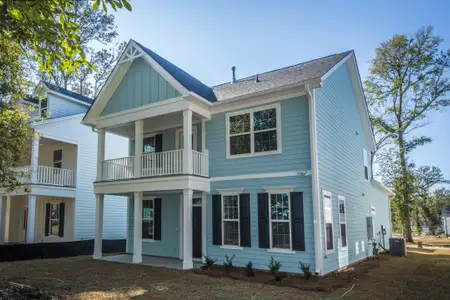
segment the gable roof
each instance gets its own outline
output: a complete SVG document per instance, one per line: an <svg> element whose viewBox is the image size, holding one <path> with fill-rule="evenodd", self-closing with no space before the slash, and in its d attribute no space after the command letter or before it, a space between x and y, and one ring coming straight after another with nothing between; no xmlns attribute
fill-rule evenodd
<svg viewBox="0 0 450 300"><path fill-rule="evenodd" d="M46 87L55 92L68 96L80 101L84 102L88 104L92 104L94 100L93 99L82 95L71 91L64 88L59 87L55 85L45 81L43 81Z"/></svg>
<svg viewBox="0 0 450 300"><path fill-rule="evenodd" d="M343 59L354 51L348 51L342 53L336 54L289 66L275 70L244 78L238 80L234 83L226 83L213 87L214 94L219 101L222 100L233 98L262 91L294 84L298 84L312 80L319 79L336 65ZM258 82L255 81L258 76Z"/></svg>
<svg viewBox="0 0 450 300"><path fill-rule="evenodd" d="M152 58L163 68L176 80L188 90L197 94L198 95L211 102L217 101L212 88L204 84L200 81L186 72L165 59L154 52L135 41L134 41L142 50Z"/></svg>

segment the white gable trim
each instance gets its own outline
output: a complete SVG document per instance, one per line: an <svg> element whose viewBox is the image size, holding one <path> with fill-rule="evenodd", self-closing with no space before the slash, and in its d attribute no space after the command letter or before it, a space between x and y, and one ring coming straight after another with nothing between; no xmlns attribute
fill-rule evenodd
<svg viewBox="0 0 450 300"><path fill-rule="evenodd" d="M337 64L326 73L322 76L321 80L323 81L336 70L340 67L346 63L349 65L349 71L351 79L353 84L356 85L354 89L356 97L358 101L358 108L360 112L361 119L363 123L366 136L370 137L369 140L371 151L374 151L376 147L375 139L369 116L369 112L365 98L364 91L354 51L344 58Z"/></svg>
<svg viewBox="0 0 450 300"><path fill-rule="evenodd" d="M119 85L125 75L128 71L134 59L141 57L158 73L178 91L184 96L187 96L191 93L182 85L160 65L149 55L134 41L131 39L124 51L121 55L118 62L100 91L90 110L87 113L82 123L89 125L97 124L97 120L110 99Z"/></svg>

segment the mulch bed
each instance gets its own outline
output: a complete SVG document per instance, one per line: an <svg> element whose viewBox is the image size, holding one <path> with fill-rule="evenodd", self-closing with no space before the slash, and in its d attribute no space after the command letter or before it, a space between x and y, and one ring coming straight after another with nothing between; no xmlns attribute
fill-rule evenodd
<svg viewBox="0 0 450 300"><path fill-rule="evenodd" d="M346 267L346 268L324 276L313 276L308 280L301 274L296 274L280 272L278 275L282 278L278 281L275 279L273 274L265 270L254 270L255 277L248 277L245 268L233 267L232 271L227 273L222 266L215 265L210 269L193 269L194 273L217 278L226 277L238 280L290 287L311 291L322 292L331 292L337 289L345 287L349 285L349 283L353 282L359 277L369 272L370 270L379 266L381 262L389 260L390 256L386 254L382 254L375 258L370 258Z"/></svg>
<svg viewBox="0 0 450 300"><path fill-rule="evenodd" d="M54 300L61 299L54 294L43 291L25 284L21 284L13 282L0 282L0 299L5 300Z"/></svg>

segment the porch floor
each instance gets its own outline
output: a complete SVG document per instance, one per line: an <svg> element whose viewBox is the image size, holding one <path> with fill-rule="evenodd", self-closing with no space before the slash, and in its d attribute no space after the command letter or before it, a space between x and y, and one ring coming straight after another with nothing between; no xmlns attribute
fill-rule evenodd
<svg viewBox="0 0 450 300"><path fill-rule="evenodd" d="M155 267L162 267L174 269L182 269L182 260L175 258L161 257L145 255L142 255L142 265L145 265ZM132 254L122 254L118 255L108 256L102 257L102 260L114 262L127 263L132 263ZM194 268L200 268L203 264L199 261L193 261Z"/></svg>

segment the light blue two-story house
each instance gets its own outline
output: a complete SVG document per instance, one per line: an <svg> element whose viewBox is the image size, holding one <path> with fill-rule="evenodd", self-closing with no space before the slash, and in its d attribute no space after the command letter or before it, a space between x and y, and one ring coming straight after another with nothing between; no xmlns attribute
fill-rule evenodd
<svg viewBox="0 0 450 300"><path fill-rule="evenodd" d="M299 261L309 264L317 274L323 275L363 259L372 254L373 242L387 249L391 230L389 198L391 192L372 178L370 157L375 145L354 52L341 53L241 79L233 78L230 83L209 87L170 62L131 39L109 78L83 120L83 124L94 127L98 133L97 179L94 185L97 200L95 258L102 258L101 240L104 214L103 205L105 195L128 196L127 229L127 254L117 258L135 263L164 264L171 261L173 266L185 269L192 268L207 255L221 263L226 255L235 255L233 263L241 267L251 260L255 268L266 269L271 257L281 262L283 271L300 272ZM105 159L105 133L120 135L129 139L129 156Z"/></svg>

